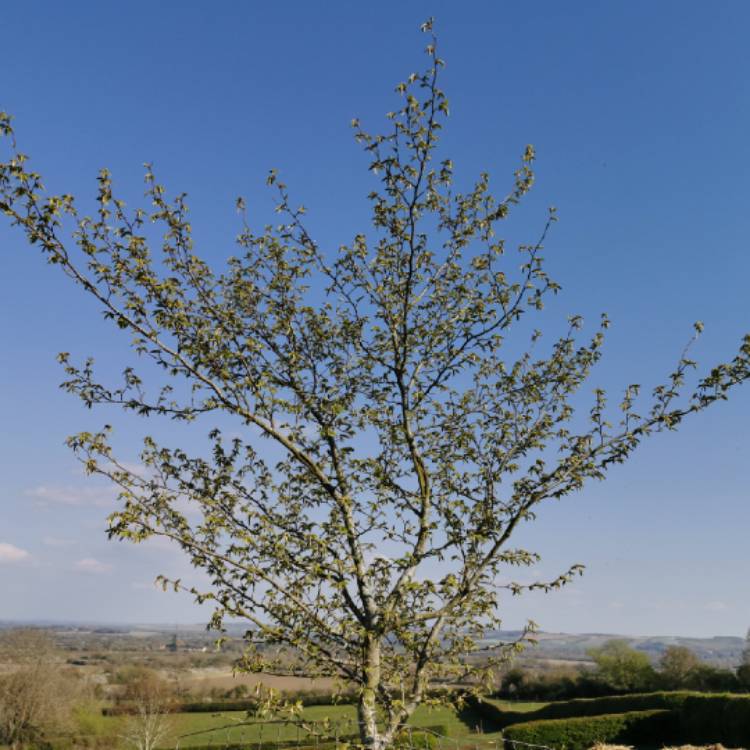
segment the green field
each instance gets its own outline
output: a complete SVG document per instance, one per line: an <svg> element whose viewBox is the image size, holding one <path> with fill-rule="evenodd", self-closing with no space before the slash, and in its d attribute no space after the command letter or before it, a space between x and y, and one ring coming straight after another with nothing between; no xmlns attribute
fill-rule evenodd
<svg viewBox="0 0 750 750"><path fill-rule="evenodd" d="M181 736L180 747L189 747L208 744L212 742L244 742L261 745L287 741L306 740L306 733L295 726L287 724L253 723L248 725L245 713L240 711L217 714L178 714L173 717L174 724L173 735ZM420 708L415 714L411 722L414 727L444 725L451 736L466 736L473 728L460 718L455 710L443 707L435 708ZM338 728L338 734L344 736L356 733L356 708L350 705L336 706L312 706L304 709L303 718L308 721L321 722L328 719Z"/></svg>
<svg viewBox="0 0 750 750"><path fill-rule="evenodd" d="M251 744L254 750L269 750L278 742L295 745L297 741L310 747L316 745L315 739L293 725L266 721L259 722L248 720L245 711L228 711L212 713L178 713L169 716L170 736L159 744L166 750L175 748L178 742L181 749L209 746L219 749L229 744ZM500 736L482 717L469 708L459 711L451 707L423 707L416 711L410 722L414 728L425 727L436 728L449 739L438 744L442 750L458 750L464 748L483 750L482 746L489 742L491 749ZM91 705L77 712L75 734L80 737L86 737L98 747L106 747L116 750L121 747L120 739L130 717L118 716L103 716L99 706ZM356 709L353 705L324 705L303 708L303 718L310 722L321 722L327 719L339 727L338 734L342 738L355 733ZM526 702L491 701L501 708L514 711L532 711L546 704ZM63 737L52 741L52 747L71 748L70 740ZM7 750L6 746L0 745L0 750Z"/></svg>
<svg viewBox="0 0 750 750"><path fill-rule="evenodd" d="M305 732L290 724L248 721L243 710L217 713L185 713L175 714L170 717L172 727L169 742L162 743L164 747L173 746L179 737L179 748L236 743L252 744L260 748L273 745L278 742L305 742L308 738ZM460 712L448 707L420 707L415 713L410 723L413 727L444 727L444 734L459 741L472 737L477 740L496 739L491 727L483 726L481 717L468 709ZM321 722L328 718L337 727L339 736L352 735L356 730L356 708L351 705L306 707L303 712L303 719L313 722ZM118 736L126 717L102 717L92 721L91 729L101 736ZM532 710L541 704L513 704L515 710Z"/></svg>
<svg viewBox="0 0 750 750"><path fill-rule="evenodd" d="M506 700L492 699L485 698L484 701L495 706L504 711L520 712L524 713L537 710L549 704L546 702L519 702Z"/></svg>

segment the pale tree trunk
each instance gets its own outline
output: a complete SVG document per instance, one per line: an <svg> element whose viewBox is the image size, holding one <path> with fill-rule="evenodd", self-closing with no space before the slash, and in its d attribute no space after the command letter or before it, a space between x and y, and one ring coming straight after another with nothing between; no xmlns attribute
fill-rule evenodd
<svg viewBox="0 0 750 750"><path fill-rule="evenodd" d="M358 716L360 737L363 745L370 750L384 750L391 739L382 733L377 724L377 705L376 698L381 676L381 652L379 639L375 636L367 634L365 644L365 664L364 669L365 683L358 701Z"/></svg>
<svg viewBox="0 0 750 750"><path fill-rule="evenodd" d="M365 644L364 687L361 692L358 703L358 714L360 741L367 750L386 750L394 741L421 701L424 693L424 687L421 683L421 675L417 674L415 678L416 691L398 711L386 718L381 715L382 723L378 727L377 697L382 675L381 664L381 643L379 637L367 634Z"/></svg>

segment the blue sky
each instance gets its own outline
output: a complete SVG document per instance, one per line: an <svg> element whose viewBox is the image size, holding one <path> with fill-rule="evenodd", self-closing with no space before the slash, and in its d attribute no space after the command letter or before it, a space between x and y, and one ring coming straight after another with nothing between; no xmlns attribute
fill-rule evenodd
<svg viewBox="0 0 750 750"><path fill-rule="evenodd" d="M750 6L745 2L421 2L335 2L8 3L3 6L3 75L0 84L0 108L14 114L18 140L52 190L93 198L97 169L109 166L121 196L133 206L142 196L142 162L153 161L160 179L174 192L188 191L200 253L218 265L233 251L235 197L246 195L252 221L272 221L272 199L263 186L268 169L277 168L308 213L320 243L335 247L366 227L371 178L348 125L353 116L375 130L396 101L392 86L423 64L418 23L434 14L447 67L442 82L452 106L442 145L464 185L484 168L502 193L527 142L537 148L537 185L507 227L511 241L535 238L548 205L557 205L560 218L547 245L548 266L564 290L547 313L549 321L576 312L593 321L605 310L613 320L604 360L589 383L619 392L628 381L653 386L671 369L697 318L707 326L694 355L705 366L731 358L750 323L747 288L749 272L750 49L746 43ZM122 456L136 461L139 437L154 428L135 418L88 410L57 388L63 376L53 358L59 350L95 357L117 371L127 344L102 321L95 308L0 220L0 424L0 617L199 622L203 616L187 598L153 589L156 573L187 573L179 555L155 545L143 549L107 541L103 531L112 493L83 476L63 443L67 434L113 422ZM655 437L605 482L541 511L538 521L523 530L520 540L544 555L538 573L551 577L573 562L584 562L588 572L566 592L509 601L505 623L513 628L532 616L545 630L742 635L750 624L750 502L750 387L671 434ZM175 442L199 438L174 432Z"/></svg>

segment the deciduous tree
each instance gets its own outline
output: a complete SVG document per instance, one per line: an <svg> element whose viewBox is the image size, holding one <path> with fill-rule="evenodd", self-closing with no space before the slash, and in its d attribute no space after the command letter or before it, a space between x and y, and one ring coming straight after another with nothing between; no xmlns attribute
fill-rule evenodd
<svg viewBox="0 0 750 750"><path fill-rule="evenodd" d="M46 195L40 177L16 148L9 117L0 120L11 153L0 166L0 208L52 262L94 299L114 326L130 333L136 354L160 368L166 381L127 366L120 384L101 383L91 359L77 366L64 352L65 388L89 406L106 404L148 415L236 424L230 438L213 428L210 454L202 456L146 438L141 459L148 472L132 472L108 445L110 428L76 435L69 442L91 472L106 475L121 488L120 507L109 519L109 536L139 542L156 535L175 541L212 582L192 593L215 606L214 627L226 617L241 618L253 626L244 667L274 670L258 643L293 649L306 673L335 675L358 690L363 743L380 749L393 739L434 682L467 681L493 665L483 654L482 635L500 625L500 596L561 586L582 569L576 564L551 581L518 583L512 571L538 562L539 554L512 546L514 532L532 519L540 504L565 497L627 459L645 436L676 427L688 416L722 399L750 373L750 338L743 341L737 358L715 367L690 390L684 383L694 364L685 354L649 399L639 399L639 385L630 385L613 410L600 389L586 407L576 394L601 356L607 317L583 340L581 317L570 317L566 332L548 342L526 322L560 287L545 270L543 245L556 215L552 209L537 239L512 249L499 230L534 183L534 148L526 146L508 192L496 197L485 172L465 191L454 187L454 163L436 151L449 104L438 84L442 66L428 22L428 68L397 85L398 103L383 134L371 133L356 119L351 125L378 183L370 194L372 226L332 253L319 246L275 171L267 179L278 196L279 224L251 228L242 200L238 250L221 274L210 267L194 248L185 195L170 199L150 168L146 172L148 208L131 210L115 195L109 171L100 172L97 213L87 217L71 195ZM276 451L263 450L262 437L276 445Z"/></svg>
<svg viewBox="0 0 750 750"><path fill-rule="evenodd" d="M693 651L683 646L669 646L663 653L660 658L659 664L661 675L667 686L672 689L689 687L690 678L701 663L699 659Z"/></svg>
<svg viewBox="0 0 750 750"><path fill-rule="evenodd" d="M169 714L173 701L172 692L167 683L152 670L142 670L126 684L123 696L128 703L131 712L126 720L122 738L126 746L135 750L152 750L163 745L173 727Z"/></svg>
<svg viewBox="0 0 750 750"><path fill-rule="evenodd" d="M60 662L56 655L54 643L48 634L41 630L31 629L5 631L0 638L0 730L0 742L9 745L12 750L20 750L32 743L45 738L52 731L59 730L67 723L76 693L75 681L62 674Z"/></svg>
<svg viewBox="0 0 750 750"><path fill-rule="evenodd" d="M618 691L628 691L649 689L653 683L654 671L647 654L630 647L625 640L614 639L604 643L601 647L590 649L588 653L595 663L597 668L597 677L607 684L611 689Z"/></svg>

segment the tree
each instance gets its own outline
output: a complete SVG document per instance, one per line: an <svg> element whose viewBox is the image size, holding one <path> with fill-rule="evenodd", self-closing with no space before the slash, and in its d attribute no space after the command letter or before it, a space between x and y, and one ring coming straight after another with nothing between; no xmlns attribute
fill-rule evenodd
<svg viewBox="0 0 750 750"><path fill-rule="evenodd" d="M127 747L137 750L153 750L162 744L172 729L169 713L172 701L171 691L165 681L153 670L143 669L132 674L126 684L123 697L129 702L132 713L127 719L122 737Z"/></svg>
<svg viewBox="0 0 750 750"><path fill-rule="evenodd" d="M691 675L690 686L693 689L702 691L723 692L729 692L736 691L740 685L737 675L732 670L705 663L701 663L693 671Z"/></svg>
<svg viewBox="0 0 750 750"><path fill-rule="evenodd" d="M0 742L9 745L12 750L19 750L29 744L45 737L51 729L57 728L68 720L76 688L62 672L56 658L54 644L48 634L41 630L28 629L6 631L0 638L0 662L8 669L0 675Z"/></svg>
<svg viewBox="0 0 750 750"><path fill-rule="evenodd" d="M145 696L157 696L160 702L168 703L174 692L166 681L153 669L139 665L130 665L117 673L117 681L120 686L117 696L117 702L133 703Z"/></svg>
<svg viewBox="0 0 750 750"><path fill-rule="evenodd" d="M595 663L597 668L597 676L610 687L617 691L631 691L641 689L647 689L653 683L654 671L647 654L631 648L625 640L614 639L606 642L601 647L590 649L588 653Z"/></svg>
<svg viewBox="0 0 750 750"><path fill-rule="evenodd" d="M373 232L358 234L336 254L325 253L306 228L304 207L294 208L287 188L272 170L268 182L277 193L281 224L251 230L243 200L239 251L218 274L194 250L185 195L170 200L149 166L146 172L148 210L128 210L114 192L109 172L101 170L96 215L86 217L71 194L45 196L41 178L17 149L9 117L0 120L11 154L0 166L0 208L47 257L99 304L106 318L131 335L134 351L158 372L126 367L120 384L101 383L91 359L77 366L66 352L59 356L68 376L63 386L89 406L107 404L142 414L213 423L210 454L198 457L146 437L141 457L146 472L133 472L109 447L109 429L72 436L68 442L90 472L107 476L120 487L121 506L109 519L109 537L140 542L155 535L173 540L212 581L208 588L187 587L200 602L214 603L213 627L220 627L225 617L241 618L251 625L243 667L272 671L290 663L283 650L292 651L304 673L334 675L357 690L362 742L373 749L387 746L433 684L481 678L496 664L480 643L485 632L500 625L499 596L561 586L582 570L577 564L553 580L521 585L511 571L537 562L539 554L510 546L513 535L546 500L563 498L628 458L643 437L676 428L685 417L715 403L750 375L750 337L732 362L716 366L690 390L685 381L694 364L685 354L648 400L631 384L614 410L600 389L583 410L576 395L600 357L607 317L584 342L578 315L549 344L524 322L561 288L544 270L543 244L556 215L553 208L538 239L512 253L496 232L533 185L534 148L527 146L507 196L494 198L486 172L464 193L453 188L453 162L435 153L449 105L438 84L442 63L433 36L427 48L429 66L397 86L401 99L384 135L370 133L355 119L351 124L380 184L371 194ZM231 418L242 435L224 439L221 429ZM262 437L276 447L261 451ZM164 229L154 240L151 224Z"/></svg>
<svg viewBox="0 0 750 750"><path fill-rule="evenodd" d="M670 646L662 653L659 664L661 675L666 682L668 687L673 688L687 687L691 677L699 666L701 662L693 651L683 646Z"/></svg>
<svg viewBox="0 0 750 750"><path fill-rule="evenodd" d="M745 689L750 689L750 629L748 629L745 639L745 646L742 652L742 661L736 671L737 678L740 685Z"/></svg>

